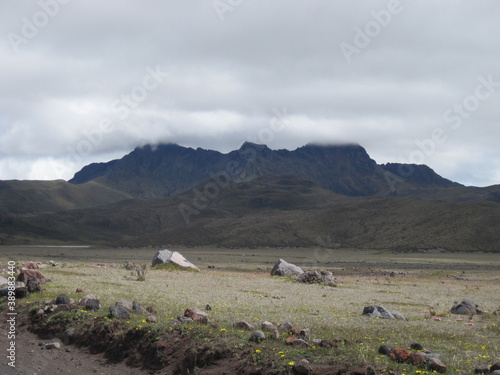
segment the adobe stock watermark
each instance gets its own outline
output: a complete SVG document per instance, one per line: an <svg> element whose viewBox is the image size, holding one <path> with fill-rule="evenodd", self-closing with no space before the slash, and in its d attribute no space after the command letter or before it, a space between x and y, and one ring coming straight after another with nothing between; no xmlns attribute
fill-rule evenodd
<svg viewBox="0 0 500 375"><path fill-rule="evenodd" d="M405 165L398 166L398 175L388 172L386 179L392 192L395 191L395 186L397 182L402 182L413 174L415 168L410 164L425 164L425 160L433 155L436 151L438 146L446 142L449 138L450 131L456 131L461 128L465 120L469 119L473 113L481 107L481 103L490 99L500 86L500 81L495 81L491 73L487 77L481 76L477 78L478 82L472 94L468 95L460 101L455 103L448 109L443 112L442 118L445 123L452 125L447 128L443 127L437 127L433 129L429 137L421 140L416 138L415 142L416 148L409 153L408 158L403 158Z"/></svg>
<svg viewBox="0 0 500 375"><path fill-rule="evenodd" d="M66 154L63 163L54 161L52 165L58 176L62 176L67 172L72 170L97 148L104 140L106 136L113 132L116 128L117 120L125 120L131 113L135 109L146 100L150 93L154 90L168 77L168 73L161 70L157 64L154 69L150 66L145 67L146 73L141 80L141 84L135 86L127 93L121 95L119 99L114 100L110 111L113 115L101 119L95 127L82 130L82 137L75 143L66 147Z"/></svg>
<svg viewBox="0 0 500 375"><path fill-rule="evenodd" d="M17 318L16 305L15 289L16 285L15 272L15 267L16 263L13 261L9 261L7 268L8 279L7 290L8 290L7 297L7 307L6 311L7 321L7 332L5 332L8 341L7 342L8 348L5 348L7 353L8 366L12 367L16 367L16 316Z"/></svg>
<svg viewBox="0 0 500 375"><path fill-rule="evenodd" d="M224 21L226 16L224 15L228 12L232 13L234 10L242 4L244 0L214 0L212 4L214 9L218 16L221 21Z"/></svg>
<svg viewBox="0 0 500 375"><path fill-rule="evenodd" d="M19 52L20 46L27 44L39 34L40 30L47 26L51 20L59 14L61 9L61 5L66 5L72 0L39 0L38 3L40 10L36 12L30 17L21 17L21 24L20 33L8 32L7 37L11 46L16 53Z"/></svg>
<svg viewBox="0 0 500 375"><path fill-rule="evenodd" d="M393 19L393 16L400 14L404 9L404 8L400 0L390 0L387 4L386 9L377 10L371 10L370 13L372 19L367 22L366 23L363 28L357 27L353 28L355 33L351 44L344 41L339 44L340 49L348 63L352 63L352 56L355 54L359 54L370 45L373 40L379 36L382 31L389 26Z"/></svg>
<svg viewBox="0 0 500 375"><path fill-rule="evenodd" d="M255 161L257 154L255 147L248 147L239 151L239 158L236 160L229 160L226 164L224 170L210 174L210 179L200 188L197 187L192 189L193 195L190 205L185 203L179 204L178 208L187 226L191 223L191 217L199 215L212 201L216 199L225 188L234 180L243 180L246 176L246 166ZM274 138L275 134L283 131L289 123L287 116L286 107L281 114L278 109L273 109L274 115L270 121L268 126L259 130L256 137L251 137L249 141L269 144Z"/></svg>

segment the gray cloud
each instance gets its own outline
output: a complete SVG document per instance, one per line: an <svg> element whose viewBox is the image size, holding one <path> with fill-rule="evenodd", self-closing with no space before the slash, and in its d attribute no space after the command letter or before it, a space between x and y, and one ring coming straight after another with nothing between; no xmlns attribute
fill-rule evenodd
<svg viewBox="0 0 500 375"><path fill-rule="evenodd" d="M266 143L272 148L294 148L310 142L355 142L364 146L377 163L421 161L445 177L467 184L482 186L500 183L500 153L497 146L500 90L499 41L500 27L497 21L500 9L495 1L358 1L354 2L306 1L245 1L209 0L193 4L188 2L67 0L41 0L37 2L1 1L0 5L0 72L0 179L39 179L68 178L86 163L120 157L139 144L174 141L187 146L217 149L226 153L248 140ZM288 112L286 128L264 138L276 110ZM494 83L492 87L476 89L489 76ZM348 44L357 51L347 58L342 47ZM151 81L151 71L162 71L160 81ZM441 132L440 143L431 140L436 131ZM227 4L223 14L213 5Z"/></svg>

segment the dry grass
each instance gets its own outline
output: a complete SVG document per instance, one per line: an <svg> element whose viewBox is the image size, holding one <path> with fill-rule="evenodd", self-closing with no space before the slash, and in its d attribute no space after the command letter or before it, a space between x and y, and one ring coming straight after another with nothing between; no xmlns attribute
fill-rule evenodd
<svg viewBox="0 0 500 375"><path fill-rule="evenodd" d="M500 360L498 356L500 344L500 317L491 315L475 316L470 323L468 317L461 321L447 313L454 302L467 298L472 299L486 310L492 311L499 308L500 280L495 273L467 272L465 281L432 272L410 273L403 277L390 278L373 276L347 275L339 276L344 281L339 288L300 284L284 278L270 277L267 272L240 272L224 270L211 270L198 273L157 270L149 270L145 282L138 282L132 272L117 268L98 268L76 264L61 268L45 268L42 273L54 280L41 295L31 295L28 300L52 298L63 292L78 300L81 296L71 292L80 287L99 298L103 307L99 315L107 315L108 307L120 299L138 300L143 306L155 305L160 312L158 316L162 323L182 314L187 307L211 305L210 318L222 329L246 342L248 335L232 330L232 324L239 320L246 320L258 327L265 320L277 323L289 321L296 327L311 329L315 338L359 340L363 342L345 350L345 355L353 356L354 362L374 362L386 367L387 359L377 354L378 346L383 343L406 347L412 342L420 342L425 348L441 354L451 373L470 374L474 366L489 364ZM409 321L374 320L360 315L364 306L373 304L385 305L389 310L399 310ZM390 364L406 373L415 373L416 368ZM444 319L436 322L427 312L431 308ZM263 350L280 350L276 343L264 345ZM131 324L141 325L141 317L132 318ZM317 356L327 355L323 350L317 350Z"/></svg>

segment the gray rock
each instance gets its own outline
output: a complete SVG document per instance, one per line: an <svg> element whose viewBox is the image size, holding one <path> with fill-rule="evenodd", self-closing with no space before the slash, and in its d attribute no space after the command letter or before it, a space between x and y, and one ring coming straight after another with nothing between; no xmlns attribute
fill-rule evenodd
<svg viewBox="0 0 500 375"><path fill-rule="evenodd" d="M386 309L382 306L368 306L366 307L365 307L362 314L367 315L373 318L394 319L396 318Z"/></svg>
<svg viewBox="0 0 500 375"><path fill-rule="evenodd" d="M425 360L428 361L432 359L440 359L440 354L436 353L426 353L425 356Z"/></svg>
<svg viewBox="0 0 500 375"><path fill-rule="evenodd" d="M155 256L152 262L153 267L160 264L167 263L172 263L185 268L190 268L195 270L200 271L199 268L190 262L183 256L179 253L175 251L173 252L169 250L165 249L158 252Z"/></svg>
<svg viewBox="0 0 500 375"><path fill-rule="evenodd" d="M301 329L299 335L302 337L306 338L310 338L311 336L311 330L309 329Z"/></svg>
<svg viewBox="0 0 500 375"><path fill-rule="evenodd" d="M115 306L119 306L122 307L128 311L132 311L133 307L133 302L128 300L120 300L115 303Z"/></svg>
<svg viewBox="0 0 500 375"><path fill-rule="evenodd" d="M489 374L492 375L500 375L500 370L496 370L494 371L493 371Z"/></svg>
<svg viewBox="0 0 500 375"><path fill-rule="evenodd" d="M482 312L479 308L479 306L474 302L470 300L464 300L458 304L453 306L450 310L452 314L465 315L470 315L481 314Z"/></svg>
<svg viewBox="0 0 500 375"><path fill-rule="evenodd" d="M494 363L492 366L491 364L490 371L493 372L499 370L500 370L500 362L498 362Z"/></svg>
<svg viewBox="0 0 500 375"><path fill-rule="evenodd" d="M308 360L304 359L302 359L297 362L294 365L293 369L299 374L309 374L312 369Z"/></svg>
<svg viewBox="0 0 500 375"><path fill-rule="evenodd" d="M157 323L158 321L157 317L153 315L150 315L146 318L146 322L149 323Z"/></svg>
<svg viewBox="0 0 500 375"><path fill-rule="evenodd" d="M309 345L305 340L301 339L297 339L295 340L294 340L292 345L298 347L305 348L309 347Z"/></svg>
<svg viewBox="0 0 500 375"><path fill-rule="evenodd" d="M299 267L293 264L289 263L282 259L280 259L274 266L272 270L271 271L271 275L274 276L298 276L304 273L304 271Z"/></svg>
<svg viewBox="0 0 500 375"><path fill-rule="evenodd" d="M479 366L474 369L474 373L479 374L486 374L490 373L490 369L489 366Z"/></svg>
<svg viewBox="0 0 500 375"><path fill-rule="evenodd" d="M391 310L390 313L391 314L393 315L395 319L406 321L406 319L402 313L398 311L394 310Z"/></svg>
<svg viewBox="0 0 500 375"><path fill-rule="evenodd" d="M110 314L111 318L122 319L128 319L130 318L130 314L128 310L121 306L114 306L110 307Z"/></svg>
<svg viewBox="0 0 500 375"><path fill-rule="evenodd" d="M289 322L285 322L281 324L280 324L278 328L279 330L283 332L287 332L287 333L291 331L293 327L291 323Z"/></svg>
<svg viewBox="0 0 500 375"><path fill-rule="evenodd" d="M428 365L429 370L433 371L437 371L439 373L445 373L447 372L447 368L445 364L439 359L435 358L433 358L429 360Z"/></svg>
<svg viewBox="0 0 500 375"><path fill-rule="evenodd" d="M85 309L88 311L98 311L100 308L100 303L98 299L88 299L85 304Z"/></svg>
<svg viewBox="0 0 500 375"><path fill-rule="evenodd" d="M53 343L48 343L43 346L47 349L60 349L61 347L60 343L58 342L51 342Z"/></svg>
<svg viewBox="0 0 500 375"><path fill-rule="evenodd" d="M234 327L237 329L245 330L249 331L254 330L254 326L249 323L245 321L239 321L234 324Z"/></svg>
<svg viewBox="0 0 500 375"><path fill-rule="evenodd" d="M8 284L8 280L4 277L0 276L0 286L6 285Z"/></svg>
<svg viewBox="0 0 500 375"><path fill-rule="evenodd" d="M296 280L303 283L320 283L333 284L337 284L336 279L330 271L320 270L315 270L313 271L307 271L296 277Z"/></svg>
<svg viewBox="0 0 500 375"><path fill-rule="evenodd" d="M196 307L192 308L185 309L184 316L190 318L195 322L207 324L209 321L209 317L207 313Z"/></svg>
<svg viewBox="0 0 500 375"><path fill-rule="evenodd" d="M379 347L378 352L379 353L385 355L389 355L392 351L394 348L392 346L385 344L383 344Z"/></svg>
<svg viewBox="0 0 500 375"><path fill-rule="evenodd" d="M277 328L274 324L273 324L267 321L266 321L262 323L261 327L262 331L267 331L271 332L278 329Z"/></svg>
<svg viewBox="0 0 500 375"><path fill-rule="evenodd" d="M255 330L251 335L249 340L253 342L257 342L258 343L264 340L265 340L265 335L262 331L258 330Z"/></svg>
<svg viewBox="0 0 500 375"><path fill-rule="evenodd" d="M132 311L136 313L143 314L149 314L149 312L140 305L139 302L135 301L133 301L133 304Z"/></svg>
<svg viewBox="0 0 500 375"><path fill-rule="evenodd" d="M71 301L69 296L65 294L59 294L55 300L55 304L58 305L63 304L67 304L67 305L71 304Z"/></svg>
<svg viewBox="0 0 500 375"><path fill-rule="evenodd" d="M420 343L414 342L410 344L410 348L413 350L419 351L423 350L423 346Z"/></svg>
<svg viewBox="0 0 500 375"><path fill-rule="evenodd" d="M91 294L88 294L79 300L78 304L81 305L85 306L88 300L92 299L96 299L96 297L95 296Z"/></svg>

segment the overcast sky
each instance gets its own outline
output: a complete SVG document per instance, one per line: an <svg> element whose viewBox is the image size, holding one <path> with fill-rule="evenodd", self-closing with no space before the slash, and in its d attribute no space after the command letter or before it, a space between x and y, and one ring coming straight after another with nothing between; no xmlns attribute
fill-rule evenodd
<svg viewBox="0 0 500 375"><path fill-rule="evenodd" d="M267 144L271 149L294 149L310 142L361 144L376 162L412 162L428 165L443 176L467 185L483 186L500 184L500 3L496 1L414 1L218 0L178 1L128 0L45 0L35 1L1 0L0 5L0 179L68 179L85 164L123 157L137 146L149 143L171 142L227 152L239 148L244 141Z"/></svg>

